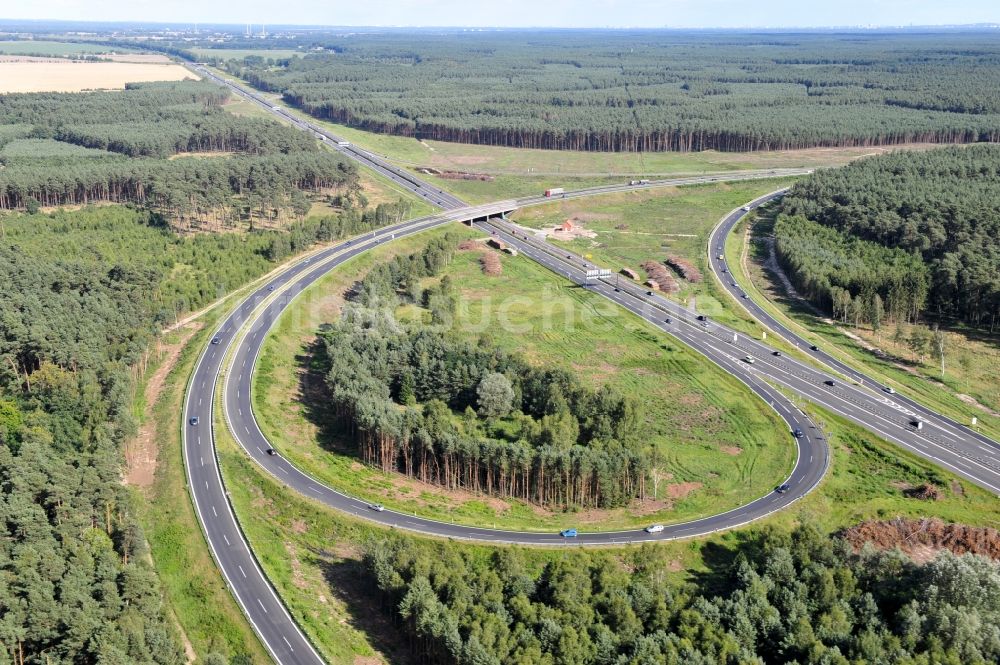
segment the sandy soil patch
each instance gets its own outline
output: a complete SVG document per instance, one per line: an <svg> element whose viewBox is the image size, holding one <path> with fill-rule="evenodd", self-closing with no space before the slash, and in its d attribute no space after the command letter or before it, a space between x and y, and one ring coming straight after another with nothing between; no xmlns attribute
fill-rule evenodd
<svg viewBox="0 0 1000 665"><path fill-rule="evenodd" d="M664 489L667 496L674 500L682 499L703 486L701 482L681 482L667 485Z"/></svg>
<svg viewBox="0 0 1000 665"><path fill-rule="evenodd" d="M127 443L125 449L125 458L126 464L123 482L146 491L153 484L157 463L156 421L150 418L141 426L135 439ZM180 354L188 340L202 327L202 323L191 323L183 327L185 331L180 340L170 345L158 344L156 353L161 356L166 355L162 363L148 379L145 390L145 400L148 408L154 405L162 392L166 378L175 365Z"/></svg>
<svg viewBox="0 0 1000 665"><path fill-rule="evenodd" d="M179 65L172 65L117 62L62 62L0 62L0 93L47 92L75 92L102 89L123 89L126 83L153 81L178 81L186 78L195 79L199 78L189 70Z"/></svg>
<svg viewBox="0 0 1000 665"><path fill-rule="evenodd" d="M737 456L742 453L742 449L737 446L721 446L721 451L729 455L733 456Z"/></svg>

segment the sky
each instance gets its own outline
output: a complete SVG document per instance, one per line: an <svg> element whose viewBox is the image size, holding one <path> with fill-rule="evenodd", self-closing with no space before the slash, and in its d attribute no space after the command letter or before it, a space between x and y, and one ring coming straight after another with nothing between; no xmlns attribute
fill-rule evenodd
<svg viewBox="0 0 1000 665"><path fill-rule="evenodd" d="M355 26L582 27L643 27L699 28L947 25L1000 22L1000 3L996 0L551 0L283 0L77 0L32 0L6 3L0 10L0 18L112 21L301 24Z"/></svg>

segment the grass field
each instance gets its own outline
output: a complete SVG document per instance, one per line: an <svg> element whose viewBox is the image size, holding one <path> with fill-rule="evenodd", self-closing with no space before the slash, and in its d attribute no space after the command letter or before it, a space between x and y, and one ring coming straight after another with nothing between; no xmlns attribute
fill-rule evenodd
<svg viewBox="0 0 1000 665"><path fill-rule="evenodd" d="M746 228L742 226L727 239L727 257L730 266L739 270L740 283L755 286L748 291L756 301L804 336L841 358L928 406L968 425L975 416L980 430L995 438L1000 438L1000 417L994 414L1000 409L1000 385L996 378L1000 371L1000 338L962 329L951 329L946 333L945 374L942 380L939 363L931 358L918 358L902 343L895 341L895 326L889 326L877 335L868 328L855 329L818 316L798 300L790 298L779 280L764 266L770 251L764 238L770 234L772 220L766 215L754 227L753 237L746 251L748 260L744 264L740 259L744 252ZM881 357L867 349L880 348L889 355ZM903 325L903 337L908 336L911 326ZM970 404L969 397L982 405Z"/></svg>
<svg viewBox="0 0 1000 665"><path fill-rule="evenodd" d="M0 62L0 93L51 92L75 92L98 89L123 89L126 83L152 81L173 81L198 78L194 73L179 65L148 64L113 62Z"/></svg>
<svg viewBox="0 0 1000 665"><path fill-rule="evenodd" d="M490 278L481 273L478 252L459 252L446 272L461 288L461 301L454 331L470 340L487 331L498 346L519 351L532 362L568 368L592 386L608 383L637 399L641 411L661 480L656 499L617 510L580 512L570 515L547 511L522 503L448 492L362 467L351 454L341 454L343 442L331 441L312 405L300 400L304 377L298 369L307 363L308 346L318 325L335 317L344 290L373 264L397 250L388 247L352 261L303 294L281 319L266 343L257 367L254 390L256 414L267 436L291 459L337 488L397 509L456 522L514 528L552 530L571 522L586 528L614 529L645 524L650 521L677 521L734 506L767 492L791 467L795 450L783 424L767 407L755 404L743 385L633 316L570 284L526 259L503 257L504 275ZM463 235L480 237L467 229Z"/></svg>
<svg viewBox="0 0 1000 665"><path fill-rule="evenodd" d="M112 48L104 45L85 43L74 43L38 40L0 40L0 53L12 55L33 55L59 57L63 57L79 55L97 55L111 53L135 53L135 50L116 46Z"/></svg>

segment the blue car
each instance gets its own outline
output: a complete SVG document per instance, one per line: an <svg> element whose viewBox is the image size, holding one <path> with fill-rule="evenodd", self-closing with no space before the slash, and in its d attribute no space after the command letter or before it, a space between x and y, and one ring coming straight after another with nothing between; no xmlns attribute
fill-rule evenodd
<svg viewBox="0 0 1000 665"><path fill-rule="evenodd" d="M562 531L561 530L560 535L564 538L572 538L577 537L578 534L576 529L566 529Z"/></svg>

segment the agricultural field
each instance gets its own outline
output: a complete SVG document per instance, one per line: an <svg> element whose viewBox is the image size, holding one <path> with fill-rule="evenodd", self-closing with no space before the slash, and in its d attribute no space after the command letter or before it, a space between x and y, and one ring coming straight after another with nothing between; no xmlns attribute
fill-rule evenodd
<svg viewBox="0 0 1000 665"><path fill-rule="evenodd" d="M479 251L460 251L445 272L459 288L460 299L452 332L473 342L485 333L501 348L522 353L532 364L566 368L591 388L607 384L644 404L682 404L683 408L641 408L641 414L658 480L655 498L620 509L581 511L568 515L516 501L499 501L462 492L451 492L367 469L353 455L341 453L343 446L323 423L319 409L308 402L321 379L302 372L309 361L311 344L317 325L336 316L344 292L373 261L383 261L393 250L386 248L352 261L303 294L278 322L258 362L254 391L256 413L265 432L288 457L338 489L408 512L459 522L510 528L558 530L569 520L585 528L624 528L652 521L674 521L719 511L765 493L790 469L795 450L782 422L768 409L752 406L743 386L690 351L607 302L569 284L526 259L503 257L500 277L483 274ZM425 315L409 306L399 313L402 318Z"/></svg>
<svg viewBox="0 0 1000 665"><path fill-rule="evenodd" d="M198 76L180 65L168 64L150 64L123 62L11 62L0 62L0 93L57 92L79 92L89 90L123 89L127 83L159 81L180 81L186 79L198 80Z"/></svg>

